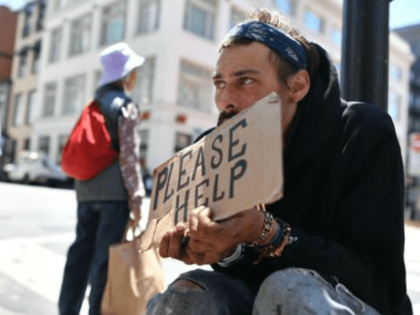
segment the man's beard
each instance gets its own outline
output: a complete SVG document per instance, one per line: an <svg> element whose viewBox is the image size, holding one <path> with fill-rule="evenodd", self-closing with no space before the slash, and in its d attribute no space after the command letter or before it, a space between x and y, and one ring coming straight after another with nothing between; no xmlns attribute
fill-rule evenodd
<svg viewBox="0 0 420 315"><path fill-rule="evenodd" d="M217 122L217 126L219 126L224 122L228 120L237 114L237 112L227 112L223 111L219 113L218 121Z"/></svg>

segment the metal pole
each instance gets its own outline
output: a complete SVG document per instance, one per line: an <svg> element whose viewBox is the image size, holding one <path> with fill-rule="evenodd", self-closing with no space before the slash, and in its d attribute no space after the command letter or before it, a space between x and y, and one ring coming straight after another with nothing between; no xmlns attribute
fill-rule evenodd
<svg viewBox="0 0 420 315"><path fill-rule="evenodd" d="M389 6L390 0L344 0L343 15L343 43L342 47L341 76L342 97L349 101L362 101L376 104L387 111L388 97L388 67L389 45Z"/></svg>

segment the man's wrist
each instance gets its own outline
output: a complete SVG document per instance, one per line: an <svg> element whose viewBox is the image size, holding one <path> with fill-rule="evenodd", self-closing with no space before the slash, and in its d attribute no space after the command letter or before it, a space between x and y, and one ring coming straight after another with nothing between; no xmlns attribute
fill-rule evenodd
<svg viewBox="0 0 420 315"><path fill-rule="evenodd" d="M228 267L232 265L238 261L242 259L243 245L244 244L238 244L236 248L233 252L233 253L222 259L217 263L222 267Z"/></svg>

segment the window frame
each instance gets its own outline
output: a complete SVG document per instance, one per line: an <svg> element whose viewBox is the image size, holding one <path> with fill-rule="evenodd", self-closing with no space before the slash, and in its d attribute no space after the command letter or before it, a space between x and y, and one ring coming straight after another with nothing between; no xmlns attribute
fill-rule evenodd
<svg viewBox="0 0 420 315"><path fill-rule="evenodd" d="M14 100L14 104L13 119L12 123L14 127L20 127L24 125L25 121L24 115L25 113L25 109L24 94L21 92L19 92L15 94Z"/></svg>
<svg viewBox="0 0 420 315"><path fill-rule="evenodd" d="M183 108L195 110L202 112L211 113L211 102L206 103L205 99L206 100L212 100L212 95L213 87L211 79L212 74L211 70L205 68L204 66L198 65L183 59L180 63L180 67L178 83L177 94L177 105ZM186 99L182 93L181 84L192 85L195 90L196 88L197 96L197 105L190 106L189 104L183 103Z"/></svg>
<svg viewBox="0 0 420 315"><path fill-rule="evenodd" d="M60 61L61 55L61 43L63 39L63 30L62 26L59 26L51 30L50 37L50 43L48 59L48 63L52 64L57 62Z"/></svg>
<svg viewBox="0 0 420 315"><path fill-rule="evenodd" d="M141 67L137 71L137 80L136 84L135 89L132 94L135 101L140 105L150 105L153 101L153 92L155 75L156 61L156 56L145 57L145 61ZM141 85L146 81L148 86L144 87ZM145 90L148 93L144 93Z"/></svg>
<svg viewBox="0 0 420 315"><path fill-rule="evenodd" d="M140 35L141 34L145 34L153 32L158 30L160 25L161 9L161 0L141 0L137 2L139 3L138 15L138 22L136 26L136 33ZM155 16L151 19L149 15L151 11L148 11L148 16L147 23L142 23L143 19L143 13L152 5L156 3L156 9ZM154 25L150 27L150 19L151 21L152 20Z"/></svg>
<svg viewBox="0 0 420 315"><path fill-rule="evenodd" d="M326 21L324 17L320 14L316 12L309 8L306 8L304 14L303 23L308 30L314 33L319 34L323 34L325 33L326 25ZM318 25L314 24L315 21ZM313 20L308 20L308 19L312 19Z"/></svg>
<svg viewBox="0 0 420 315"><path fill-rule="evenodd" d="M17 72L17 77L20 79L24 78L27 74L28 62L28 52L26 49L24 52L20 52L19 54L19 58Z"/></svg>
<svg viewBox="0 0 420 315"><path fill-rule="evenodd" d="M42 117L50 117L54 116L57 98L58 86L57 82L53 81L54 82L47 82L44 86L44 93L42 113ZM47 101L52 100L51 104ZM48 88L52 88L49 91Z"/></svg>
<svg viewBox="0 0 420 315"><path fill-rule="evenodd" d="M296 15L296 11L297 7L296 5L296 1L292 0L273 0L273 5L278 9L281 14L291 17L295 17ZM285 6L288 6L288 8L285 8ZM280 2L283 1L283 3Z"/></svg>
<svg viewBox="0 0 420 315"><path fill-rule="evenodd" d="M185 5L184 20L183 25L183 29L190 32L195 35L208 40L213 41L215 40L215 36L217 24L217 2L213 0L186 0ZM194 28L194 23L202 19L194 20L194 10L197 12L201 11L205 13L205 20L202 24L202 31L196 30Z"/></svg>
<svg viewBox="0 0 420 315"><path fill-rule="evenodd" d="M86 92L85 87L86 80L86 76L83 72L83 74L79 74L68 77L64 80L63 98L61 110L60 115L64 116L73 115L77 113L79 108L81 108L84 104ZM74 79L74 83L70 82ZM78 93L82 93L79 95Z"/></svg>
<svg viewBox="0 0 420 315"><path fill-rule="evenodd" d="M72 21L70 27L70 38L69 51L68 53L69 57L73 57L89 52L91 48L92 30L92 13L87 13L73 20Z"/></svg>
<svg viewBox="0 0 420 315"><path fill-rule="evenodd" d="M102 8L102 13L100 27L100 31L99 46L107 46L124 40L126 36L127 20L127 12L128 6L126 0L121 1L115 1L112 3L107 5ZM108 14L111 14L113 8L119 6L123 6L122 13L122 33L121 38L116 39L109 41L109 30L110 24L113 19L109 20ZM105 11L109 10L109 12ZM115 12L112 14L116 14Z"/></svg>
<svg viewBox="0 0 420 315"><path fill-rule="evenodd" d="M36 108L37 102L37 90L35 89L33 89L28 92L26 105L25 122L28 126L29 125L34 121L34 108ZM31 98L34 97L34 99Z"/></svg>

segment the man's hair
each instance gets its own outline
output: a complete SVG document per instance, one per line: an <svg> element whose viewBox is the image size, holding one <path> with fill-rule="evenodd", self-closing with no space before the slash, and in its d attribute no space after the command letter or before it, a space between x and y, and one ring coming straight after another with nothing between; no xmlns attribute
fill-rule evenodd
<svg viewBox="0 0 420 315"><path fill-rule="evenodd" d="M254 20L272 25L298 41L302 44L308 56L309 64L306 70L307 70L311 78L317 69L319 64L319 55L317 50L313 44L307 41L305 37L295 28L291 25L290 20L276 11L264 8L263 9L259 9L252 13L249 20ZM287 78L300 70L297 67L287 62L276 52L270 48L269 61L278 67L278 75L279 81L287 86ZM252 44L255 40L248 39L239 36L229 37L222 42L220 46L220 50L231 46Z"/></svg>

